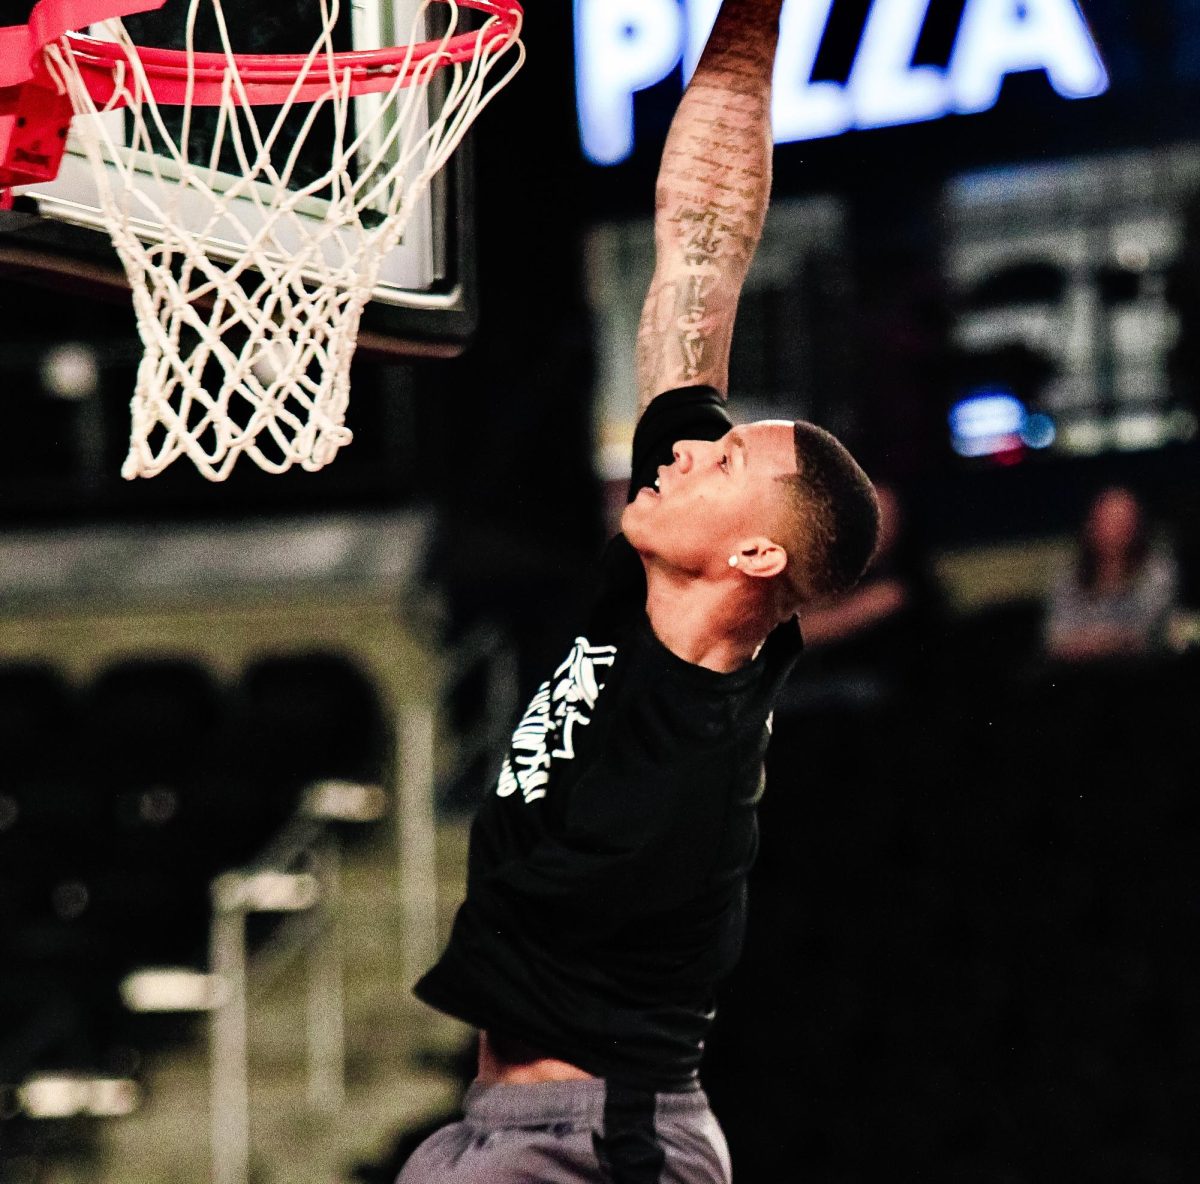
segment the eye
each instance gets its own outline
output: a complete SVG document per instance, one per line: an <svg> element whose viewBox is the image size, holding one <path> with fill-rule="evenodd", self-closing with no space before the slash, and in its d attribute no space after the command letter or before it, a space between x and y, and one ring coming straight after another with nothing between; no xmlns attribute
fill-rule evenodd
<svg viewBox="0 0 1200 1184"><path fill-rule="evenodd" d="M727 453L722 455L719 464L722 468L728 471L729 465L729 456Z"/></svg>

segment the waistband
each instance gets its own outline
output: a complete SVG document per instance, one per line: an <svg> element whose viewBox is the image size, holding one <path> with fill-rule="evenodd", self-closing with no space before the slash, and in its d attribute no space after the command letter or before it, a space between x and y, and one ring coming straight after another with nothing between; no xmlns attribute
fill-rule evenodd
<svg viewBox="0 0 1200 1184"><path fill-rule="evenodd" d="M516 1128L572 1120L591 1123L602 1130L609 1092L613 1087L603 1079L594 1078L585 1080L528 1084L481 1084L477 1082L469 1086L465 1101L465 1112L467 1119L490 1129ZM647 1103L653 1098L656 1123L690 1118L709 1109L709 1100L699 1083L677 1092L661 1092L643 1091ZM627 1094L630 1087L617 1087Z"/></svg>

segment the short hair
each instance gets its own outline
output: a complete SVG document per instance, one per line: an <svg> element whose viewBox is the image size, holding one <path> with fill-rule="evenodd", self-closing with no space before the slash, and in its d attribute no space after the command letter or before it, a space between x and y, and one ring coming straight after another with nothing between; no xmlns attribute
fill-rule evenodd
<svg viewBox="0 0 1200 1184"><path fill-rule="evenodd" d="M780 537L789 557L781 581L789 612L805 603L847 591L859 581L874 554L878 540L880 513L876 492L869 478L843 445L833 435L811 423L797 420L793 426L797 472L776 479L785 487L787 510Z"/></svg>

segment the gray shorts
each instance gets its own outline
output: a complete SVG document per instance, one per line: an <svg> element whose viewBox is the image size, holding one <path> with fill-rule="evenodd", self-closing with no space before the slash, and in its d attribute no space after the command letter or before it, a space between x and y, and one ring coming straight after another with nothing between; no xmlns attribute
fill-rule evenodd
<svg viewBox="0 0 1200 1184"><path fill-rule="evenodd" d="M595 1079L527 1085L471 1085L466 1096L464 1119L439 1130L418 1147L401 1172L397 1184L730 1184L731 1170L727 1144L701 1088L678 1093L656 1093Z"/></svg>

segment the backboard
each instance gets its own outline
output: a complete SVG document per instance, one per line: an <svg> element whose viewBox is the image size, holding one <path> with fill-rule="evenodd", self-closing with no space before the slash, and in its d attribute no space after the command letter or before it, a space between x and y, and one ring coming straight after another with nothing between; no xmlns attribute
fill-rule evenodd
<svg viewBox="0 0 1200 1184"><path fill-rule="evenodd" d="M446 355L458 352L475 325L472 161L469 142L463 143L431 185L417 197L401 241L381 262L372 300L366 309L359 336L359 352L406 355ZM78 291L125 288L126 282L100 214L96 179L73 128L60 173L54 181L23 187L17 213L0 216L0 274L19 274L27 281ZM304 53L312 46L320 26L319 0L274 0L268 5L228 5L229 40L239 52L261 54ZM406 43L413 38L417 0L343 0L334 35L337 49L367 49ZM162 9L126 18L126 26L138 44L178 48L183 44L186 0L169 0ZM203 158L217 110L196 108L191 114L190 158ZM319 122L305 142L305 154L312 152L313 168L329 168L328 136L321 136ZM25 23L33 0L0 0L0 25ZM160 158L157 179L149 168L138 175L148 194L154 186L174 183L171 166ZM318 198L308 198L303 205L304 217L323 221L328 207ZM197 49L218 49L216 29L196 29ZM118 138L127 115L119 111L108 114ZM224 154L218 168L234 177L238 163ZM440 99L436 82L420 100L431 105ZM421 26L414 31L421 40L441 32ZM303 184L306 175L302 160L294 183ZM103 26L94 26L87 32L103 38ZM263 119L270 118L271 108L263 108Z"/></svg>

